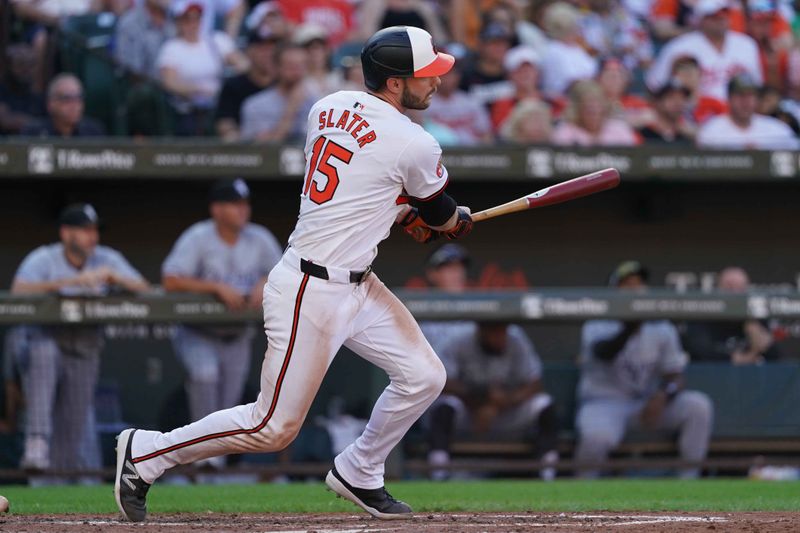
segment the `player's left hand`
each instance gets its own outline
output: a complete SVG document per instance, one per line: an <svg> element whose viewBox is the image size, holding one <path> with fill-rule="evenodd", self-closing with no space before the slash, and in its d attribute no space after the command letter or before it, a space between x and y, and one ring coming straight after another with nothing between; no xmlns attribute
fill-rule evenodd
<svg viewBox="0 0 800 533"><path fill-rule="evenodd" d="M439 238L439 233L427 226L419 215L418 209L412 207L407 212L398 222L403 227L405 232L409 234L415 241L422 243L428 243Z"/></svg>
<svg viewBox="0 0 800 533"><path fill-rule="evenodd" d="M640 421L645 428L651 429L655 428L660 420L667 402L667 394L663 391L659 390L652 395L643 408L640 414Z"/></svg>

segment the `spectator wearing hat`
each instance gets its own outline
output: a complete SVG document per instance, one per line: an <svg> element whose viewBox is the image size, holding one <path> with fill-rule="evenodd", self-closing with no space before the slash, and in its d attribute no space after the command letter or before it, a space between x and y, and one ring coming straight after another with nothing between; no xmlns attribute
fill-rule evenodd
<svg viewBox="0 0 800 533"><path fill-rule="evenodd" d="M274 0L266 0L256 4L246 17L245 22L245 28L248 34L256 34L273 36L278 41L290 40L295 24L287 18L285 8L282 4Z"/></svg>
<svg viewBox="0 0 800 533"><path fill-rule="evenodd" d="M678 80L673 78L656 92L652 96L654 114L649 122L638 129L639 135L644 139L645 143L666 143L686 145L693 145L696 132L696 125L688 119L688 110L690 91Z"/></svg>
<svg viewBox="0 0 800 533"><path fill-rule="evenodd" d="M533 48L526 45L519 45L507 51L504 61L504 67L513 88L513 93L507 97L499 99L492 104L491 109L492 125L495 131L500 131L505 121L520 102L527 100L542 100L551 103L540 91L540 73L541 55ZM562 98L556 102L559 112L563 107Z"/></svg>
<svg viewBox="0 0 800 533"><path fill-rule="evenodd" d="M670 71L675 60L683 56L691 56L697 59L701 69L700 93L723 101L727 100L727 83L734 74L741 72L749 73L760 85L762 79L761 68L757 43L749 36L729 29L730 25L728 0L698 0L693 12L697 22L697 30L682 35L672 40L664 46L646 76L646 83L651 90L657 90L671 77Z"/></svg>
<svg viewBox="0 0 800 533"><path fill-rule="evenodd" d="M448 41L443 27L430 3L424 0L371 0L361 3L358 14L361 40L366 40L379 29L395 26L412 26L424 29L432 35L434 42L441 43Z"/></svg>
<svg viewBox="0 0 800 533"><path fill-rule="evenodd" d="M226 65L241 73L248 68L247 58L237 50L233 41L228 35L222 32L205 33L201 31L201 21L205 8L198 0L178 0L172 7L178 36L165 42L160 51L156 63L160 78L166 90L172 95L171 103L176 115L175 134L184 136L205 134L209 127L222 81L223 72Z"/></svg>
<svg viewBox="0 0 800 533"><path fill-rule="evenodd" d="M506 71L504 65L504 59L514 40L514 34L504 25L494 22L485 26L480 35L480 45L475 54L464 61L460 89L469 92L480 104L488 106L499 99L507 97L511 94L512 88L506 78Z"/></svg>
<svg viewBox="0 0 800 533"><path fill-rule="evenodd" d="M25 446L21 466L34 471L59 470L87 470L100 466L100 456L90 457L86 450L97 450L97 435L88 430L94 411L94 397L104 339L99 326L29 326L25 328L24 353L18 356L17 365L20 370L27 415L25 422ZM18 295L57 294L76 296L102 296L114 291L141 292L149 289L149 285L134 267L116 250L99 244L99 217L90 204L72 204L62 211L59 220L59 242L38 247L26 256L18 268L12 283L11 292Z"/></svg>
<svg viewBox="0 0 800 533"><path fill-rule="evenodd" d="M761 364L767 361L779 360L781 353L766 321L748 320L744 322L707 322L689 322L685 328L684 343L693 361L706 361L729 362L735 365L744 365ZM739 267L726 267L717 276L717 289L722 292L745 293L750 289L750 280L746 271Z"/></svg>
<svg viewBox="0 0 800 533"><path fill-rule="evenodd" d="M676 58L672 65L670 79L675 79L690 91L688 107L688 118L697 124L701 124L713 116L727 113L727 103L723 100L707 95L701 94L700 89L702 74L699 63L696 58L687 55Z"/></svg>
<svg viewBox="0 0 800 533"><path fill-rule="evenodd" d="M700 128L697 135L697 147L732 149L795 149L799 146L797 137L789 126L780 120L756 113L760 84L752 77L743 73L733 77L728 84L729 99L728 103L729 109L727 114L715 116L704 123Z"/></svg>
<svg viewBox="0 0 800 533"><path fill-rule="evenodd" d="M543 93L554 98L564 94L573 83L579 80L595 78L598 67L597 61L582 47L582 37L580 25L580 12L571 4L561 1L550 5L545 13L543 22L546 31L551 41L544 54L541 65Z"/></svg>
<svg viewBox="0 0 800 533"><path fill-rule="evenodd" d="M305 80L309 94L315 94L321 96L328 95L340 89L342 79L333 71L331 62L333 51L329 44L327 31L321 26L311 23L307 23L297 27L294 32L292 41L306 50L308 54L307 72Z"/></svg>
<svg viewBox="0 0 800 533"><path fill-rule="evenodd" d="M681 460L697 463L706 457L712 427L713 404L705 393L683 389L683 372L688 359L681 346L676 328L668 321L644 321L590 320L582 327L580 362L581 374L577 393L578 407L576 422L578 441L575 457L577 461L591 465L603 464L610 452L622 442L626 433L632 430L677 432ZM627 261L616 267L609 279L610 285L621 290L640 291L647 289L648 270L636 261ZM681 478L699 477L700 467L686 467L679 472ZM596 477L599 472L594 465L579 472L582 477Z"/></svg>
<svg viewBox="0 0 800 533"><path fill-rule="evenodd" d="M212 294L233 312L261 308L263 287L270 271L283 254L276 237L264 227L250 222L251 209L249 188L242 179L217 181L212 187L209 196L210 219L195 223L180 235L162 266L162 285L166 291ZM173 347L187 374L186 386L191 421L195 421L213 412L237 405L241 400L249 367L255 330L252 325L230 325L232 326L202 327L179 326L173 339ZM211 466L224 466L224 458L210 461Z"/></svg>
<svg viewBox="0 0 800 533"><path fill-rule="evenodd" d="M635 132L628 123L612 116L611 104L607 99L600 85L593 80L581 80L574 83L569 92L570 99L561 121L556 125L551 139L554 144L562 146L635 146L640 141Z"/></svg>
<svg viewBox="0 0 800 533"><path fill-rule="evenodd" d="M232 142L240 139L241 112L244 101L248 98L263 90L270 88L275 82L277 78L277 68L275 64L275 53L281 41L280 37L274 34L266 26L252 30L249 34L245 51L250 67L246 72L226 79L223 84L217 104L215 124L217 135L225 141Z"/></svg>
<svg viewBox="0 0 800 533"><path fill-rule="evenodd" d="M445 479L449 473L443 468L450 463L450 445L454 434L485 435L490 432L493 439L499 436L535 441L537 457L548 465L539 472L542 478L549 481L555 477L554 465L558 460L557 446L558 424L552 397L544 391L542 380L542 363L531 341L518 325L501 322L482 322L474 324L449 338L442 348L441 357L447 372L447 380L441 395L430 408L430 448L428 459L433 479Z"/></svg>
<svg viewBox="0 0 800 533"><path fill-rule="evenodd" d="M494 138L488 112L485 107L478 102L466 92L459 88L461 77L461 70L457 64L447 73L441 76L441 83L433 97L430 105L424 115L424 127L430 133L443 145L474 145L491 143Z"/></svg>
<svg viewBox="0 0 800 533"><path fill-rule="evenodd" d="M301 141L306 132L308 113L319 96L310 91L305 79L308 69L308 53L304 47L294 44L278 46L275 55L277 69L277 79L274 85L247 98L242 105L241 118L241 139L270 142Z"/></svg>
<svg viewBox="0 0 800 533"><path fill-rule="evenodd" d="M591 54L597 57L606 57L613 56L619 58L628 70L633 71L639 68L648 66L653 58L653 44L648 31L642 22L638 19L618 0L588 0L589 11L580 20L582 36Z"/></svg>
<svg viewBox="0 0 800 533"><path fill-rule="evenodd" d="M202 7L200 25L200 32L204 35L213 35L216 31L218 18L222 26L222 30L229 38L233 40L237 38L245 16L247 12L247 0L190 0ZM182 9L181 6L187 0L169 0L171 10L173 13Z"/></svg>
<svg viewBox="0 0 800 533"><path fill-rule="evenodd" d="M51 137L90 137L106 135L103 126L93 119L84 117L84 104L83 87L79 79L72 74L62 73L53 78L47 88L46 101L48 118L44 121L28 123L19 133L24 136Z"/></svg>
<svg viewBox="0 0 800 533"><path fill-rule="evenodd" d="M139 76L155 79L159 76L156 64L159 52L164 43L175 36L175 26L169 16L170 0L145 0L137 4L121 15L115 27L114 57L117 62Z"/></svg>

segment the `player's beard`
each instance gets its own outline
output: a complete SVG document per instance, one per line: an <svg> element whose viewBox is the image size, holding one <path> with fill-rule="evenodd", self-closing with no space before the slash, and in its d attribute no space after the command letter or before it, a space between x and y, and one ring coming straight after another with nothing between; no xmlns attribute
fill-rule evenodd
<svg viewBox="0 0 800 533"><path fill-rule="evenodd" d="M407 85L404 85L401 97L401 104L405 109L426 110L431 103L426 101L427 95L423 98L420 98L410 92Z"/></svg>

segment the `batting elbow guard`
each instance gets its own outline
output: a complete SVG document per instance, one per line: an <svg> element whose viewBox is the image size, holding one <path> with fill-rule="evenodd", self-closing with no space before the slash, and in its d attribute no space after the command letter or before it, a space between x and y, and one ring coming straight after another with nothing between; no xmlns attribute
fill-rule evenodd
<svg viewBox="0 0 800 533"><path fill-rule="evenodd" d="M439 238L439 232L431 229L422 219L417 208L411 208L405 216L398 222L409 235L415 240L421 243L428 243Z"/></svg>
<svg viewBox="0 0 800 533"><path fill-rule="evenodd" d="M443 232L444 235L449 239L453 240L458 239L467 235L471 232L474 223L469 213L465 210L461 208L457 208L457 219L455 225L450 229Z"/></svg>

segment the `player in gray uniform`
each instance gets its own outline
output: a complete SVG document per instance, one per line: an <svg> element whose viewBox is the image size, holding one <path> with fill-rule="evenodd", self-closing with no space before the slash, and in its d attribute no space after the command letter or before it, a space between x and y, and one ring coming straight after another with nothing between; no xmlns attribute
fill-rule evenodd
<svg viewBox="0 0 800 533"><path fill-rule="evenodd" d="M559 459L556 449L558 432L557 419L552 399L542 388L542 363L531 341L519 326L505 323L481 323L471 325L467 330L450 338L442 349L441 356L447 372L447 379L442 395L431 408L431 425L429 462L432 467L443 467L449 463L449 448L453 432L478 434L490 431L492 435L502 434L520 438L536 437L538 457L551 465ZM540 473L544 479L551 479L556 475L553 467L546 467ZM444 479L445 469L437 469L432 472L433 479Z"/></svg>
<svg viewBox="0 0 800 533"><path fill-rule="evenodd" d="M427 260L426 277L432 289L455 294L462 293L467 287L467 271L470 261L469 253L460 245L453 243L447 243L436 249ZM441 356L443 348L452 336L461 334L472 330L475 322L459 320L451 320L447 321L425 321L419 323L421 330L435 352Z"/></svg>
<svg viewBox="0 0 800 533"><path fill-rule="evenodd" d="M265 227L249 222L251 212L249 188L242 179L219 181L212 186L209 196L211 218L191 225L178 239L162 266L163 285L166 290L211 293L233 310L261 308L263 286L270 271L281 258L282 250L276 238ZM253 338L256 332L252 325L200 327L180 326L173 340L175 352L184 365L188 376L186 384L191 420L198 420L211 413L240 404L250 364ZM223 466L224 456L208 462L214 466Z"/></svg>
<svg viewBox="0 0 800 533"><path fill-rule="evenodd" d="M93 419L94 394L98 376L101 352L104 342L101 329L96 326L30 326L23 329L26 339L18 341L25 345L23 356L18 359L26 408L25 449L21 467L32 470L61 470L86 469L99 465L99 457L87 457L86 450L97 449L96 436L87 429ZM114 290L138 292L148 290L150 286L117 250L99 245L98 216L90 204L75 204L65 208L60 217L59 242L39 247L26 256L16 272L11 289L13 294L32 294L59 293L65 295L103 295Z"/></svg>
<svg viewBox="0 0 800 533"><path fill-rule="evenodd" d="M576 423L579 439L576 455L578 461L597 464L606 460L609 452L620 444L629 429L678 431L681 458L687 461L699 462L706 457L713 419L713 404L703 392L683 390L682 374L688 359L680 343L677 329L668 321L623 322L611 320L594 320L584 323L581 342L581 377L578 389L579 408ZM648 271L637 262L629 261L619 265L611 276L610 284L622 289L639 290L645 287ZM687 468L679 472L682 478L698 477L699 468ZM580 472L583 477L596 477L599 471L592 469Z"/></svg>

